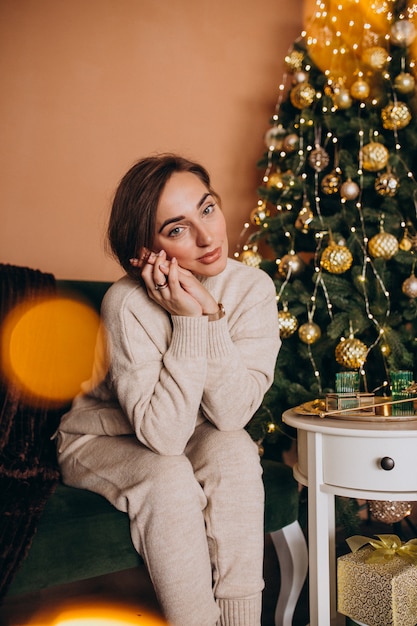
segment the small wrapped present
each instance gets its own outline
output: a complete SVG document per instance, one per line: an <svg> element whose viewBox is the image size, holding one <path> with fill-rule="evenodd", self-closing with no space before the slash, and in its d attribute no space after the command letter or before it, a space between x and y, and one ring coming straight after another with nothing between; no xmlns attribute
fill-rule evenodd
<svg viewBox="0 0 417 626"><path fill-rule="evenodd" d="M377 535L378 540L360 536L351 537L346 541L353 552L337 558L337 599L339 612L360 623L370 626L416 626L417 622L417 538L403 544L397 535Z"/></svg>

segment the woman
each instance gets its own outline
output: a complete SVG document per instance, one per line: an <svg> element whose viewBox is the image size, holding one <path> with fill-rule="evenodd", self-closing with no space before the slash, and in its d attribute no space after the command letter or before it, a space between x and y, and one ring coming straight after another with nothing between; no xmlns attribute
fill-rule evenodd
<svg viewBox="0 0 417 626"><path fill-rule="evenodd" d="M173 154L144 158L133 166L121 180L114 198L108 230L110 248L127 274L111 287L103 300L102 317L108 336L107 374L100 376L104 361L94 374L95 385L76 399L71 410L62 419L59 432L59 457L64 483L101 493L117 508L129 514L133 544L145 561L166 619L175 626L260 626L263 550L263 487L257 447L244 429L271 384L280 341L273 281L265 273L228 258L228 245L224 215L205 168Z"/></svg>

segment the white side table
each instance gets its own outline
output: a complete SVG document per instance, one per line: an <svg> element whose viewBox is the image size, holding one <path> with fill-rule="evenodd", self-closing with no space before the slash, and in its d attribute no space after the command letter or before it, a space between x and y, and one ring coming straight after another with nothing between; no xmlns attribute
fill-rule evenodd
<svg viewBox="0 0 417 626"><path fill-rule="evenodd" d="M417 501L417 418L412 420L367 422L305 416L300 416L293 409L283 413L283 422L297 429L298 462L294 467L294 476L302 484L308 486L309 568L310 626L326 626L344 624L344 616L338 615L336 609L335 511L334 495L370 500Z"/></svg>

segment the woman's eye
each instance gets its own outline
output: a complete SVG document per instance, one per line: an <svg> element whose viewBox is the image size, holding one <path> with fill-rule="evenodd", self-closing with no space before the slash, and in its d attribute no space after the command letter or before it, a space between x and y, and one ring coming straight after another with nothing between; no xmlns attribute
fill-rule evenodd
<svg viewBox="0 0 417 626"><path fill-rule="evenodd" d="M183 232L184 228L184 227L177 226L169 231L168 236L170 237L174 237L178 236Z"/></svg>
<svg viewBox="0 0 417 626"><path fill-rule="evenodd" d="M212 213L215 207L215 203L211 203L203 208L203 214L207 215L208 214Z"/></svg>

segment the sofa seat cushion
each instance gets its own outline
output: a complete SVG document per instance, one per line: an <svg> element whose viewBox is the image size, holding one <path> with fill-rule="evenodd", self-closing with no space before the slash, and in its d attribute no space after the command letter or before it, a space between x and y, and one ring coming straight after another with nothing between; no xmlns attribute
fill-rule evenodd
<svg viewBox="0 0 417 626"><path fill-rule="evenodd" d="M131 542L128 515L117 510L104 498L91 492L66 486L60 483L49 500L40 521L28 555L9 589L8 596L25 593L31 591L127 569L137 566L141 561Z"/></svg>
<svg viewBox="0 0 417 626"><path fill-rule="evenodd" d="M299 509L299 501L298 482L293 478L293 469L284 463L271 460L262 460L263 472L263 478L265 489L265 532L270 533L285 527L298 519Z"/></svg>

